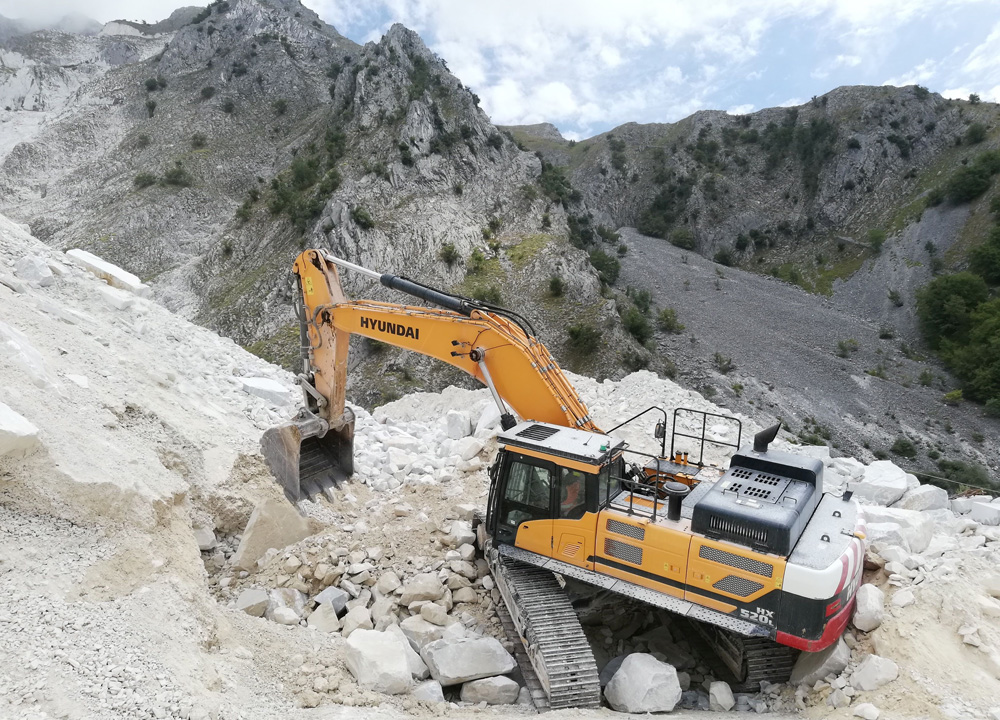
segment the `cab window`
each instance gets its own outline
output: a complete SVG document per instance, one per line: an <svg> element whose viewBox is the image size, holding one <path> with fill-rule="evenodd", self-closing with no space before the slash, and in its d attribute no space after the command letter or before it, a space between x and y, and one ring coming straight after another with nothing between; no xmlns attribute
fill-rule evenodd
<svg viewBox="0 0 1000 720"><path fill-rule="evenodd" d="M587 475L580 471L562 467L558 469L559 475L559 495L560 501L558 517L566 519L579 519L586 513L586 483Z"/></svg>
<svg viewBox="0 0 1000 720"><path fill-rule="evenodd" d="M525 521L551 517L550 506L550 497L552 481L551 472L547 468L518 461L512 461L510 467L504 497L504 512L500 522L515 527Z"/></svg>
<svg viewBox="0 0 1000 720"><path fill-rule="evenodd" d="M620 457L603 467L599 475L598 489L599 495L599 507L603 509L622 491L621 481L624 476L624 459Z"/></svg>

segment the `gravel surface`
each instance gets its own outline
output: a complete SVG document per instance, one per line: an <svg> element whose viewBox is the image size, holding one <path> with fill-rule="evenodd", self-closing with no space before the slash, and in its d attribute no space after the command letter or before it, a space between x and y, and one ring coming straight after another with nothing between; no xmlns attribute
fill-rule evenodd
<svg viewBox="0 0 1000 720"><path fill-rule="evenodd" d="M812 425L808 417L830 432L832 445L843 453L869 462L878 450L887 451L901 434L921 443L917 459L893 458L905 466L935 472L925 452L933 445L945 456L985 463L995 474L1000 464L1000 422L982 417L978 407L968 403L953 408L942 403L942 394L956 386L943 368L930 358L912 360L904 354L900 339L879 339L880 326L850 313L827 297L809 294L800 288L772 278L722 266L656 238L644 237L631 228L623 228L620 235L630 250L623 260L619 287L647 288L652 292L654 308L674 307L685 330L680 335L656 334L656 351L676 363L680 383L714 395L713 401L766 422L779 416L794 434ZM858 348L846 358L838 357L838 342L855 340ZM733 369L726 374L719 373L714 354L732 359ZM924 370L936 376L930 387L922 386L918 379ZM662 360L656 359L650 368L660 370Z"/></svg>

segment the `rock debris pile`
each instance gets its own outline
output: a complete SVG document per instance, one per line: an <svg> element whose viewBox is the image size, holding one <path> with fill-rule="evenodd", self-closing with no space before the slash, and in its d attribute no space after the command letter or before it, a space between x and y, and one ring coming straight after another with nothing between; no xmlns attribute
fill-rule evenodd
<svg viewBox="0 0 1000 720"><path fill-rule="evenodd" d="M485 390L409 395L370 414L358 409L355 480L338 490L336 503L305 504L303 516L286 503L257 452L261 431L291 415L297 394L290 375L150 302L138 281L47 248L18 226L0 216L0 648L0 717L248 719L341 717L343 706L387 716L476 713L520 716L531 712L529 694L498 620L499 593L476 549L472 514L484 506L498 417ZM568 581L567 585L600 668L607 708L594 713L748 711L781 717L1000 718L1000 500L981 496L952 498L891 464L831 457L828 448L782 446L823 460L828 491L851 490L864 506L870 547L852 626L831 649L799 659L790 682L744 694L724 680L681 619ZM599 425L610 427L650 405L718 410L706 400L646 371L615 382L572 378ZM643 427L622 429L632 447L653 451L657 443ZM735 428L719 422L709 436L735 443ZM724 452L715 449L707 460L723 464ZM744 432L760 428L745 417Z"/></svg>

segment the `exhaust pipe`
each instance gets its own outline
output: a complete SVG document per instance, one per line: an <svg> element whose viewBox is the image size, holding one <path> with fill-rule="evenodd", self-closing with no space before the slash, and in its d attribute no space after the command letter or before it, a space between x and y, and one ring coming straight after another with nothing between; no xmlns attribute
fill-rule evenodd
<svg viewBox="0 0 1000 720"><path fill-rule="evenodd" d="M351 410L346 408L336 427L332 428L325 420L305 411L291 422L268 429L261 438L261 450L267 464L288 500L294 504L305 498L313 501L320 492L332 499L332 490L350 477L354 473L353 448L355 418Z"/></svg>

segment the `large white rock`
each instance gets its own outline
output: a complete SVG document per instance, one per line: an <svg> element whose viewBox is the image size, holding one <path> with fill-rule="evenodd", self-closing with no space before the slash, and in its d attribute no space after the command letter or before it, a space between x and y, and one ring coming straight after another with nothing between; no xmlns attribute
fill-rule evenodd
<svg viewBox="0 0 1000 720"><path fill-rule="evenodd" d="M871 584L863 584L859 589L856 596L856 605L853 617L853 622L856 628L865 632L871 632L880 626L884 617L884 605L885 599L883 591L879 588Z"/></svg>
<svg viewBox="0 0 1000 720"><path fill-rule="evenodd" d="M403 584L400 599L400 605L407 606L416 601L433 601L443 598L446 588L436 573L423 573L414 576Z"/></svg>
<svg viewBox="0 0 1000 720"><path fill-rule="evenodd" d="M287 404L290 398L290 391L285 385L272 379L260 377L244 377L242 380L242 389L247 393L261 398L279 406Z"/></svg>
<svg viewBox="0 0 1000 720"><path fill-rule="evenodd" d="M948 493L942 488L932 485L923 485L906 492L900 500L895 503L893 507L907 510L922 511L944 509L949 507Z"/></svg>
<svg viewBox="0 0 1000 720"><path fill-rule="evenodd" d="M733 708L736 703L733 693L728 683L721 681L715 681L710 684L709 693L710 710L727 712Z"/></svg>
<svg viewBox="0 0 1000 720"><path fill-rule="evenodd" d="M846 668L850 658L851 650L842 637L838 642L819 652L803 652L798 656L789 681L791 685L796 686L803 684L812 685L830 675L838 675Z"/></svg>
<svg viewBox="0 0 1000 720"><path fill-rule="evenodd" d="M341 624L336 611L332 604L328 603L321 603L309 616L307 622L308 626L322 632L329 633L336 632L341 629Z"/></svg>
<svg viewBox="0 0 1000 720"><path fill-rule="evenodd" d="M984 525L995 526L1000 524L1000 505L990 503L974 502L970 511L967 516L976 522Z"/></svg>
<svg viewBox="0 0 1000 720"><path fill-rule="evenodd" d="M481 637L479 638L443 639L432 642L422 648L421 656L429 669L432 677L446 687L482 678L506 674L512 671L516 665L515 660L494 637Z"/></svg>
<svg viewBox="0 0 1000 720"><path fill-rule="evenodd" d="M454 546L458 547L466 544L471 545L476 542L476 536L472 529L470 522L465 520L454 520L451 525L449 536L451 541Z"/></svg>
<svg viewBox="0 0 1000 720"><path fill-rule="evenodd" d="M300 619L304 616L308 599L302 592L294 588L281 588L277 589L272 589L269 593L269 604L265 614L268 619L275 620L275 614L279 609L286 608L291 610Z"/></svg>
<svg viewBox="0 0 1000 720"><path fill-rule="evenodd" d="M449 410L445 416L447 434L450 439L457 440L466 437L472 434L472 427L471 420L467 412L454 410Z"/></svg>
<svg viewBox="0 0 1000 720"><path fill-rule="evenodd" d="M474 437L464 437L454 442L454 452L463 460L467 461L477 456L484 449L484 444L482 440Z"/></svg>
<svg viewBox="0 0 1000 720"><path fill-rule="evenodd" d="M956 514L961 515L966 514L971 511L974 498L970 497L959 497L951 500L950 505L950 509Z"/></svg>
<svg viewBox="0 0 1000 720"><path fill-rule="evenodd" d="M412 687L412 676L406 658L402 640L394 634L365 629L356 629L348 639L344 655L344 662L361 688L387 694L399 694L408 692Z"/></svg>
<svg viewBox="0 0 1000 720"><path fill-rule="evenodd" d="M466 682L462 687L460 697L463 702L474 703L484 702L490 705L513 704L517 701L520 687L516 681L504 676L495 676Z"/></svg>
<svg viewBox="0 0 1000 720"><path fill-rule="evenodd" d="M291 607L278 607L269 613L269 619L283 625L297 625L301 619Z"/></svg>
<svg viewBox="0 0 1000 720"><path fill-rule="evenodd" d="M875 655L870 655L856 668L851 677L851 684L854 688L866 691L875 690L895 680L898 676L898 666L892 660Z"/></svg>
<svg viewBox="0 0 1000 720"><path fill-rule="evenodd" d="M906 540L905 545L897 542L886 544L897 544L915 553L922 553L927 547L932 539L935 527L934 518L927 513L918 511L870 506L864 506L863 511L866 520L870 523L895 523L900 526L902 534ZM869 523L869 531L872 529Z"/></svg>
<svg viewBox="0 0 1000 720"><path fill-rule="evenodd" d="M671 712L680 700L682 692L675 668L656 659L653 655L645 653L635 653L626 657L605 688L605 697L616 711L630 713Z"/></svg>
<svg viewBox="0 0 1000 720"><path fill-rule="evenodd" d="M827 466L827 469L835 474L840 476L846 481L859 479L863 476L865 469L864 464L853 458L847 457L833 458Z"/></svg>
<svg viewBox="0 0 1000 720"><path fill-rule="evenodd" d="M849 489L853 491L856 497L868 500L879 505L888 506L900 499L909 488L905 472L890 461L875 461L868 466L862 479L849 482Z"/></svg>
<svg viewBox="0 0 1000 720"><path fill-rule="evenodd" d="M124 290L128 290L142 297L148 296L150 291L148 286L142 283L138 277L133 274L86 251L79 249L71 249L65 253L73 262L91 272L113 286Z"/></svg>
<svg viewBox="0 0 1000 720"><path fill-rule="evenodd" d="M867 522L867 539L871 547L877 552L889 547L903 547L909 550L909 543L904 535L902 526L894 522Z"/></svg>
<svg viewBox="0 0 1000 720"><path fill-rule="evenodd" d="M135 302L135 295L131 293L112 286L100 286L99 293L105 302L111 307L117 310L126 310L133 306Z"/></svg>
<svg viewBox="0 0 1000 720"><path fill-rule="evenodd" d="M359 630L373 630L374 627L369 610L365 607L361 606L356 606L347 612L342 621L342 633L345 638L349 637Z"/></svg>
<svg viewBox="0 0 1000 720"><path fill-rule="evenodd" d="M863 718L863 720L878 720L881 711L871 703L861 703L855 707L853 713L855 717Z"/></svg>
<svg viewBox="0 0 1000 720"><path fill-rule="evenodd" d="M313 597L313 602L321 604L330 604L338 615L344 611L347 603L352 597L344 589L331 586L325 589Z"/></svg>
<svg viewBox="0 0 1000 720"><path fill-rule="evenodd" d="M13 457L25 457L37 449L40 444L38 428L4 403L0 403L0 456L9 455Z"/></svg>
<svg viewBox="0 0 1000 720"><path fill-rule="evenodd" d="M401 640L408 666L414 680L423 680L429 677L429 670L420 656L413 648L401 628L397 625L393 624L388 626L384 632L396 635Z"/></svg>
<svg viewBox="0 0 1000 720"><path fill-rule="evenodd" d="M238 610L255 617L262 617L267 609L269 602L269 596L266 590L258 588L250 588L242 591L236 601L236 606Z"/></svg>
<svg viewBox="0 0 1000 720"><path fill-rule="evenodd" d="M403 619L400 623L400 629L416 651L421 651L423 647L444 637L444 628L429 622L419 615L414 615Z"/></svg>
<svg viewBox="0 0 1000 720"><path fill-rule="evenodd" d="M436 680L430 679L417 684L411 692L413 698L422 702L430 702L443 703L445 700L442 687Z"/></svg>
<svg viewBox="0 0 1000 720"><path fill-rule="evenodd" d="M269 500L255 507L245 529L239 546L232 560L232 564L237 568L249 571L255 569L256 562L270 548L281 549L306 537L310 534L308 522L298 514L292 505L283 501Z"/></svg>
<svg viewBox="0 0 1000 720"><path fill-rule="evenodd" d="M46 262L40 258L33 256L23 256L15 265L14 272L16 276L28 282L35 283L43 287L51 286L55 282L55 278L51 270Z"/></svg>

